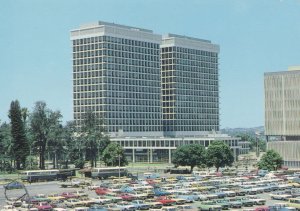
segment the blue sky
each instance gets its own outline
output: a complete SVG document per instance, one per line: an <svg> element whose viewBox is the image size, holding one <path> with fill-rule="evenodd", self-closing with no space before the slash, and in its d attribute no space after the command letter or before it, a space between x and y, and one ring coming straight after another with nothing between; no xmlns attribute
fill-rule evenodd
<svg viewBox="0 0 300 211"><path fill-rule="evenodd" d="M23 107L33 108L35 102L41 100L45 101L50 109L62 111L65 121L72 119L72 92L71 43L69 37L69 31L84 23L94 22L100 20L139 27L150 29L159 34L173 33L207 39L220 45L220 99L221 127L247 127L264 125L263 72L286 70L289 65L300 65L300 0L62 0L1 0L0 13L1 26L0 33L0 119L6 122L10 103L13 99L18 99Z"/></svg>

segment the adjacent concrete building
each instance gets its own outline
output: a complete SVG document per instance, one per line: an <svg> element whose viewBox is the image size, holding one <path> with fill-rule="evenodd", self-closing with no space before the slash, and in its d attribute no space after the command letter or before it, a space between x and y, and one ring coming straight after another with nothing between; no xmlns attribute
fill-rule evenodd
<svg viewBox="0 0 300 211"><path fill-rule="evenodd" d="M170 136L180 136L203 135L210 131L219 131L219 87L218 60L219 46L211 43L211 41L173 34L169 34L163 37L161 48L162 99L163 109L163 128L165 135Z"/></svg>
<svg viewBox="0 0 300 211"><path fill-rule="evenodd" d="M199 143L207 147L212 141L221 140L227 143L232 149L236 157L239 153L242 146L238 144L239 138L232 137L219 133L219 95L218 60L219 46L206 40L171 34L164 37L154 33L150 30L100 21L95 23L83 25L76 29L71 31L71 36L73 51L73 97L74 119L79 128L81 124L86 111L92 111L99 117L103 118L111 141L119 143L125 149L129 159L133 161L166 161L171 162L172 150L179 146L186 144Z"/></svg>
<svg viewBox="0 0 300 211"><path fill-rule="evenodd" d="M264 83L265 91L265 135L267 136L268 146L269 149L273 149L279 152L284 158L285 165L292 167L300 167L299 147L300 139L300 66L293 66L288 69L288 71L265 73ZM270 141L272 140L276 140L276 142Z"/></svg>

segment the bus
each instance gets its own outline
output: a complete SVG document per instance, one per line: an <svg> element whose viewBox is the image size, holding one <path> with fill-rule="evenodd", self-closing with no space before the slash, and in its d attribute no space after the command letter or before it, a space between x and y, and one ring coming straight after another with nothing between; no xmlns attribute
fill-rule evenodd
<svg viewBox="0 0 300 211"><path fill-rule="evenodd" d="M50 181L55 180L57 179L57 175L59 171L60 170L31 170L29 171L25 171L21 172L21 180L30 182L43 181L43 180Z"/></svg>
<svg viewBox="0 0 300 211"><path fill-rule="evenodd" d="M298 210L300 210L300 198L290 198L289 201L288 205L289 207L293 207L297 209Z"/></svg>
<svg viewBox="0 0 300 211"><path fill-rule="evenodd" d="M20 173L21 177L21 180L29 182L46 181L61 180L65 180L69 177L71 176L75 176L76 172L76 169L53 169L51 170L32 170L24 171Z"/></svg>
<svg viewBox="0 0 300 211"><path fill-rule="evenodd" d="M94 178L105 179L109 177L115 176L116 177L120 176L121 177L126 176L128 175L127 168L125 167L104 167L102 168L93 168L91 172L91 177Z"/></svg>

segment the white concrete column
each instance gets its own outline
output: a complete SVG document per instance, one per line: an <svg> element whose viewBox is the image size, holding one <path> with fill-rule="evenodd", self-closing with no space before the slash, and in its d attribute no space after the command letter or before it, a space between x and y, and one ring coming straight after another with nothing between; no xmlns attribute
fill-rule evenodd
<svg viewBox="0 0 300 211"><path fill-rule="evenodd" d="M171 153L171 149L169 149L169 161L170 165L172 162Z"/></svg>
<svg viewBox="0 0 300 211"><path fill-rule="evenodd" d="M132 162L135 163L135 149L132 149Z"/></svg>
<svg viewBox="0 0 300 211"><path fill-rule="evenodd" d="M153 149L149 149L150 151L150 163L153 163Z"/></svg>

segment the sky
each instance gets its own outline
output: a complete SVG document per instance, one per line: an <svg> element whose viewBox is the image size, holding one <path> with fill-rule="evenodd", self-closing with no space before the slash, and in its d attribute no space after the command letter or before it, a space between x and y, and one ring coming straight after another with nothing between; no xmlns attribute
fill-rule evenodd
<svg viewBox="0 0 300 211"><path fill-rule="evenodd" d="M72 120L72 75L70 30L78 28L81 24L95 22L99 20L149 29L158 34L172 33L210 40L215 43L220 45L219 66L220 84L220 110L221 128L232 127L252 127L264 125L264 95L263 82L264 72L284 71L291 65L300 65L300 0L25 0L1 0L0 11L0 121L8 121L7 114L12 100L19 100L22 107L27 107L31 111L36 101L45 101L51 110L60 110L64 116L63 122Z"/></svg>

